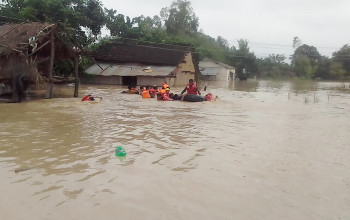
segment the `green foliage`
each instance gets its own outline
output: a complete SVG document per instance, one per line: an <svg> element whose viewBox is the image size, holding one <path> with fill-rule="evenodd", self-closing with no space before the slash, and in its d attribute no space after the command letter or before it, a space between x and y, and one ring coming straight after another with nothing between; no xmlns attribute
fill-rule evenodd
<svg viewBox="0 0 350 220"><path fill-rule="evenodd" d="M316 65L312 65L311 59L308 57L304 55L300 55L295 58L294 63L293 69L296 73L299 78L310 79L313 77L317 69L317 67Z"/></svg>
<svg viewBox="0 0 350 220"><path fill-rule="evenodd" d="M338 51L333 53L333 60L341 64L344 71L346 71L342 74L345 76L350 76L350 46L347 44L346 44Z"/></svg>
<svg viewBox="0 0 350 220"><path fill-rule="evenodd" d="M197 32L199 24L199 20L196 16L191 6L191 2L186 0L177 0L172 3L170 7L163 8L161 11L161 16L165 23L165 25L167 33L175 35L182 34L193 34Z"/></svg>
<svg viewBox="0 0 350 220"><path fill-rule="evenodd" d="M318 61L317 69L315 73L314 78L319 79L335 79L329 73L329 67L331 63L331 60L326 57L321 57Z"/></svg>
<svg viewBox="0 0 350 220"><path fill-rule="evenodd" d="M234 46L230 48L228 55L228 59L227 60L229 65L231 65L237 68L236 73L239 79L244 80L250 77L252 77L256 75L257 71L257 62L256 57L252 51L251 53L248 45L248 41L243 39L239 39L241 40L238 40L238 48L234 47Z"/></svg>
<svg viewBox="0 0 350 220"><path fill-rule="evenodd" d="M332 77L332 78L336 79L340 79L345 75L346 71L343 67L342 63L336 62L332 62L329 67L329 72Z"/></svg>
<svg viewBox="0 0 350 220"><path fill-rule="evenodd" d="M74 71L74 64L72 60L68 59L64 59L62 60L55 60L54 67L54 71L56 75L66 76L65 77L71 76Z"/></svg>
<svg viewBox="0 0 350 220"><path fill-rule="evenodd" d="M285 57L284 55L276 54L270 54L268 58L258 60L258 73L259 77L275 78L279 78L286 77L288 73L290 70L290 68L288 64L283 61L285 61Z"/></svg>
<svg viewBox="0 0 350 220"><path fill-rule="evenodd" d="M297 76L301 78L310 79L314 77L318 67L318 62L321 57L321 56L318 51L315 47L304 44L298 47L297 47L294 53L291 58L292 59L291 63L292 69L297 75ZM293 45L296 45L299 44L294 42L298 39L294 39Z"/></svg>
<svg viewBox="0 0 350 220"><path fill-rule="evenodd" d="M101 29L105 23L105 16L103 11L101 2L98 0L6 0L4 7L0 7L0 13L4 22L17 22L22 21L45 22L57 24L61 29L63 38L74 45L81 47L90 44L100 33ZM85 33L86 29L90 31L90 35Z"/></svg>

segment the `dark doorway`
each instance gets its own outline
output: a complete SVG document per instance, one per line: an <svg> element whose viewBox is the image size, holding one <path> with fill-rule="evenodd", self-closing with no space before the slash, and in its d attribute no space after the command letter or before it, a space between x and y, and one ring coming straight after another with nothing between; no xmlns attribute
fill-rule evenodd
<svg viewBox="0 0 350 220"><path fill-rule="evenodd" d="M129 85L136 86L137 84L137 77L135 76L123 76L122 79L122 84L125 85Z"/></svg>

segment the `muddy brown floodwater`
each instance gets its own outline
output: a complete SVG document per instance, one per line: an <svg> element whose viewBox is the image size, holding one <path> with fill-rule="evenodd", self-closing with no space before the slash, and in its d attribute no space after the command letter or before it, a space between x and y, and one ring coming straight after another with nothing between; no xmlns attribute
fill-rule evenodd
<svg viewBox="0 0 350 220"><path fill-rule="evenodd" d="M80 92L81 96L88 93L103 97L103 101L96 104L81 102L81 98L57 98L49 100L38 100L15 104L0 104L0 207L1 219L304 219L350 219L350 90L347 82L344 89L340 83L315 82L250 81L234 83L227 88L219 88L209 85L207 91L219 96L218 101L201 103L163 102L153 99L143 100L140 96L120 94L124 87L84 85ZM123 146L127 152L126 158L117 158L114 153L116 146ZM176 88L177 93L183 88Z"/></svg>

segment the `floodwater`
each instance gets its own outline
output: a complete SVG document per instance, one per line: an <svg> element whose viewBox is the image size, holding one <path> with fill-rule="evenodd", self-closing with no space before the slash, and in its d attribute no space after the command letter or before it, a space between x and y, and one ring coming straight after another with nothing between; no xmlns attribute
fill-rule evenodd
<svg viewBox="0 0 350 220"><path fill-rule="evenodd" d="M77 98L59 98L48 100L38 100L16 104L0 104L0 207L1 219L318 219L350 219L350 93L349 84L319 82L249 81L232 83L229 88L215 88L210 84L207 91L220 97L216 102L191 103L181 102L163 102L152 99L144 100L139 96L119 93L126 88L105 86L83 86L80 92L81 96L90 93L96 96L103 96L103 101L95 104L82 102ZM116 146L123 146L127 152L126 158L115 157ZM177 88L174 92L180 92L182 88ZM69 95L73 94L73 90L69 88Z"/></svg>

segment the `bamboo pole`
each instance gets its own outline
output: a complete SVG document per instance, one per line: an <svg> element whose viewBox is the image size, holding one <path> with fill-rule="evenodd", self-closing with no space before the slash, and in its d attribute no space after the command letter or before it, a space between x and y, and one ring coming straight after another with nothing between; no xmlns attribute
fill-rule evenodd
<svg viewBox="0 0 350 220"><path fill-rule="evenodd" d="M12 102L16 103L19 102L18 92L17 89L18 91L16 80L17 80L17 76L16 76L15 72L13 72L12 85Z"/></svg>
<svg viewBox="0 0 350 220"><path fill-rule="evenodd" d="M46 99L47 98L52 98L53 82L52 83L53 75L53 69L54 55L55 51L54 42L54 33L52 30L51 35L51 52L50 56L49 71L48 75L49 81L47 85Z"/></svg>
<svg viewBox="0 0 350 220"><path fill-rule="evenodd" d="M79 84L80 82L79 83L78 72L78 64L79 66L78 57L76 56L74 56L74 70L75 80L75 84L74 97L78 97Z"/></svg>

